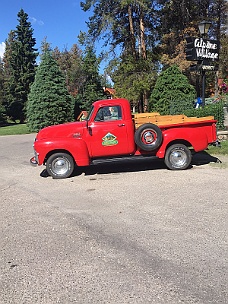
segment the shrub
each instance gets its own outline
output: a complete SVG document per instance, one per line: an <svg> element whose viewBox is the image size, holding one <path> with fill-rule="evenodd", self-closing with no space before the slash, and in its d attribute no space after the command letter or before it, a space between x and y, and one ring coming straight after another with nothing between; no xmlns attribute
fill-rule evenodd
<svg viewBox="0 0 228 304"><path fill-rule="evenodd" d="M184 76L176 65L174 65L162 72L158 78L152 93L150 97L149 103L149 107L151 112L158 112L163 115L166 114L181 114L185 109L189 109L193 108L193 106L196 94L194 87L190 85L186 76Z"/></svg>
<svg viewBox="0 0 228 304"><path fill-rule="evenodd" d="M59 67L57 63L54 59L50 51L46 50L41 58L41 62L37 70L34 83L32 84L31 89L28 100L27 107L27 124L30 131L36 132L45 127L50 125L54 125L71 121L73 120L73 100L67 91L65 78Z"/></svg>
<svg viewBox="0 0 228 304"><path fill-rule="evenodd" d="M0 104L0 126L3 125L5 125L6 121L6 112L3 106Z"/></svg>
<svg viewBox="0 0 228 304"><path fill-rule="evenodd" d="M224 129L224 113L223 108L224 104L223 101L217 101L219 102L212 103L204 107L200 107L196 109L188 109L184 111L184 114L188 116L200 117L209 116L214 116L214 117L217 121L217 129L221 130Z"/></svg>

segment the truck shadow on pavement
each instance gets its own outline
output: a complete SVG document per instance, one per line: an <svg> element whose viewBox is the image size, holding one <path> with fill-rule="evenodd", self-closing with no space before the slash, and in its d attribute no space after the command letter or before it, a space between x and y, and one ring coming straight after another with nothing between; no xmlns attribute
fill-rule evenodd
<svg viewBox="0 0 228 304"><path fill-rule="evenodd" d="M166 167L163 161L158 159L154 159L150 160L146 159L148 160L123 160L106 163L95 164L90 166L91 167L84 167L83 173L86 175L103 174L116 173L135 172L152 170L165 169ZM78 175L76 170L75 175Z"/></svg>
<svg viewBox="0 0 228 304"><path fill-rule="evenodd" d="M107 162L102 163L94 164L88 167L76 167L71 177L79 176L83 174L88 175L118 173L131 172L135 172L153 170L165 169L167 168L164 163L163 159L153 158L151 159L147 158L145 159L138 159L140 160L132 159L124 159L114 160ZM191 166L188 168L190 169L194 166L200 166L205 165L211 163L222 163L218 158L213 156L209 154L205 151L202 152L193 153ZM45 168L40 175L42 177L48 177L48 174Z"/></svg>
<svg viewBox="0 0 228 304"><path fill-rule="evenodd" d="M192 163L190 164L198 166L207 164L212 163L221 163L221 160L220 160L216 157L209 154L205 151L200 151L202 152L193 153L192 158Z"/></svg>
<svg viewBox="0 0 228 304"><path fill-rule="evenodd" d="M166 169L168 170L163 160L158 158L148 159L143 160L142 159L138 160L121 160L112 162L93 165L89 167L85 167L80 170L77 168L74 173L73 176L81 175L83 172L86 175L103 174L114 173L135 172L153 170ZM190 169L194 166L200 166L205 165L211 163L217 163L222 162L216 157L212 156L204 151L203 152L195 153L193 155L191 164L189 168Z"/></svg>

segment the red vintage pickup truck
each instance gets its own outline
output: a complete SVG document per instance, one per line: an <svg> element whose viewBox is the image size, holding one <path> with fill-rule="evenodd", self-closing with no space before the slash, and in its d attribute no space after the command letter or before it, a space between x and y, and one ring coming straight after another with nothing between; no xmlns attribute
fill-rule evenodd
<svg viewBox="0 0 228 304"><path fill-rule="evenodd" d="M108 159L128 157L155 157L162 158L169 169L174 170L179 170L188 168L191 162L192 156L190 147L196 152L204 150L211 144L215 142L217 137L216 130L216 121L212 116L200 118L192 117L188 117L184 115L161 115L157 113L132 114L128 100L122 99L115 99L101 100L94 102L86 120L47 127L39 131L35 139L34 146L35 156L31 158L30 163L34 165L46 165L47 172L54 178L66 178L72 175L74 169L78 166L88 166L96 160L104 161Z"/></svg>

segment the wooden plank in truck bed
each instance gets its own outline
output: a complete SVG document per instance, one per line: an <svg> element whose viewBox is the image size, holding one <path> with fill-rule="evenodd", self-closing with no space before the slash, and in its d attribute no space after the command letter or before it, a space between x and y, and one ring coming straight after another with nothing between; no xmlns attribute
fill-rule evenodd
<svg viewBox="0 0 228 304"><path fill-rule="evenodd" d="M141 125L147 123L151 123L155 124L159 126L185 123L192 122L197 122L210 120L214 120L213 116L202 117L196 118L198 117L188 117L185 115L161 115L158 113L141 113L139 114L133 114L133 118L136 128L137 128Z"/></svg>

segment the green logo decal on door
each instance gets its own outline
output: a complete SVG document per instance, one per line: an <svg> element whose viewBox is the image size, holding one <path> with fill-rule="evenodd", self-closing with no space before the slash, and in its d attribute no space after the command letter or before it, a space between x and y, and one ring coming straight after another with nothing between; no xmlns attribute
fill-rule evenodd
<svg viewBox="0 0 228 304"><path fill-rule="evenodd" d="M111 134L112 133L107 133L102 139L102 145L105 146L110 146L117 145L118 143L118 141L115 135Z"/></svg>

